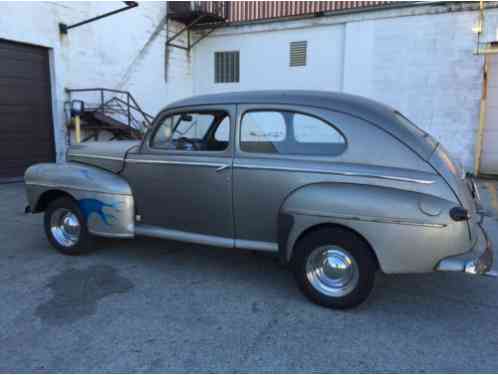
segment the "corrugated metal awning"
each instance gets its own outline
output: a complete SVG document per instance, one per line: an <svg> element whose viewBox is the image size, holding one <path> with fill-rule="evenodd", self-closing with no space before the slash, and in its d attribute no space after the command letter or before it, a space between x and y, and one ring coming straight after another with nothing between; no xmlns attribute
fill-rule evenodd
<svg viewBox="0 0 498 375"><path fill-rule="evenodd" d="M197 6L211 12L215 9L223 9L225 22L232 23L247 22L280 18L294 17L324 13L343 12L358 10L364 10L391 6L396 2L390 1L236 1L231 2L199 2Z"/></svg>

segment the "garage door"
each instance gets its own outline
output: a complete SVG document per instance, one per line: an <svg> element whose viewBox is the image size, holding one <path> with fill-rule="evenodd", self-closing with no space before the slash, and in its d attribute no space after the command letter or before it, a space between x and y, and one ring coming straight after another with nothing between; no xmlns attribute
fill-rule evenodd
<svg viewBox="0 0 498 375"><path fill-rule="evenodd" d="M53 127L52 122L49 71L48 49L0 40L0 182L20 177L24 174L25 169L32 164L39 162L54 161Z"/></svg>
<svg viewBox="0 0 498 375"><path fill-rule="evenodd" d="M486 104L486 121L482 137L482 146L480 166L480 173L485 174L491 174L498 175L498 55L487 55L488 71L488 94Z"/></svg>

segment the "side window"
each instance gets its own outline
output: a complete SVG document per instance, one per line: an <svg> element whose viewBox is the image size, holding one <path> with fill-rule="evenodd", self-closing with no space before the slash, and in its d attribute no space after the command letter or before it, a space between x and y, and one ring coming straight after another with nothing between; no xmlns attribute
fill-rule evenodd
<svg viewBox="0 0 498 375"><path fill-rule="evenodd" d="M283 145L286 137L287 129L284 116L281 112L273 111L253 111L244 114L241 124L241 130L240 143L242 151L260 153L279 153L279 147Z"/></svg>
<svg viewBox="0 0 498 375"><path fill-rule="evenodd" d="M346 141L341 133L329 124L317 118L297 113L292 116L292 123L295 140L296 141L295 148L296 153L307 155L328 155L333 156L341 154L346 148Z"/></svg>
<svg viewBox="0 0 498 375"><path fill-rule="evenodd" d="M226 116L218 126L216 130L214 135L214 139L219 142L228 142L229 140L230 120L228 116Z"/></svg>
<svg viewBox="0 0 498 375"><path fill-rule="evenodd" d="M197 140L201 140L207 132L213 123L214 119L214 115L210 114L186 114L181 116L180 115L180 120L172 133L172 139L175 140L181 138L185 138Z"/></svg>
<svg viewBox="0 0 498 375"><path fill-rule="evenodd" d="M216 134L221 126L226 122L226 132L229 133L229 117L225 112L214 112L184 113L171 115L164 118L158 127L151 140L151 147L171 150L194 151L222 151L228 147L228 134L225 141L219 141L212 134Z"/></svg>
<svg viewBox="0 0 498 375"><path fill-rule="evenodd" d="M286 155L337 156L346 150L347 143L343 135L332 125L318 118L304 114L287 111L255 111L244 114L241 124L241 136L240 143L242 151L258 153L276 153Z"/></svg>

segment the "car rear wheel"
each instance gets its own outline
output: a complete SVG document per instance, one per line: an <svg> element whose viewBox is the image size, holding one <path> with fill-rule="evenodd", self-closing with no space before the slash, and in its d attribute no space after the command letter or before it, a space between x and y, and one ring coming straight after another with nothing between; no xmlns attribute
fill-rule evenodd
<svg viewBox="0 0 498 375"><path fill-rule="evenodd" d="M89 232L83 215L79 207L75 201L68 197L62 197L51 202L45 211L44 222L45 231L48 239L52 246L62 253L68 255L76 255L88 252L91 248L92 238Z"/></svg>
<svg viewBox="0 0 498 375"><path fill-rule="evenodd" d="M366 242L353 232L343 228L327 228L311 232L296 243L293 259L293 271L298 284L303 293L312 301L323 306L341 309L354 307L366 300L373 288L377 266L376 260L370 247Z"/></svg>

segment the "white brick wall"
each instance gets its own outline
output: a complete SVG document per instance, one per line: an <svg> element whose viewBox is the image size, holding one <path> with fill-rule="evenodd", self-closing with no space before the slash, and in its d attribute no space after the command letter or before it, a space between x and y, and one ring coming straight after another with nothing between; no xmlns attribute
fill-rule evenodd
<svg viewBox="0 0 498 375"><path fill-rule="evenodd" d="M460 11L448 12L446 6L426 6L316 18L302 20L223 28L199 43L190 54L175 48L169 49L167 78L165 73L167 32L165 26L166 2L149 3L141 2L138 8L69 31L67 36L59 35L58 22L71 24L120 7L121 3L101 2L27 2L23 3L3 2L0 6L0 38L48 47L50 51L57 152L60 159L64 152L64 88L105 87L131 91L145 110L153 114L169 102L189 95L234 90L265 89L316 89L348 92L368 96L396 107L444 143L451 152L461 158L468 169L472 169L482 81L481 73L483 58L472 54L476 40L471 30L478 17L477 11L464 10L470 5L450 5ZM214 84L214 51L240 50L240 84ZM304 67L289 67L289 41L308 40L308 64ZM492 9L487 11L483 40L495 40L498 22L498 10ZM169 23L169 35L173 34L182 25ZM176 43L186 43L181 39Z"/></svg>
<svg viewBox="0 0 498 375"><path fill-rule="evenodd" d="M79 88L102 87L126 90L131 92L145 111L153 114L173 100L192 95L192 79L189 65L184 58L186 52L178 50L173 52L169 62L168 83L165 79L166 2L140 2L137 8L70 30L66 36L61 36L58 29L59 22L71 24L96 16L123 6L122 2L1 2L0 7L0 38L42 46L50 49L56 146L58 159L62 159L65 151L64 122L63 103L66 99L64 88Z"/></svg>
<svg viewBox="0 0 498 375"><path fill-rule="evenodd" d="M471 31L475 18L474 14L467 12L386 19L353 23L347 25L347 49L345 62L346 68L344 91L366 96L388 104L398 109L440 141L470 169L473 165L475 134L479 121L479 102L481 91L481 82L482 57L473 55L473 51L475 47L474 36ZM362 36L366 36L367 48L363 49Z"/></svg>
<svg viewBox="0 0 498 375"><path fill-rule="evenodd" d="M342 91L370 97L397 108L443 143L452 153L460 158L468 170L472 170L477 127L479 122L479 101L481 93L483 56L474 56L475 37L471 30L478 17L478 11L460 10L465 5L454 5L459 11L448 12L445 6L427 6L312 19L232 27L219 30L200 44L194 52L194 92L198 94L234 90L261 89L312 89ZM240 50L240 84L214 84L214 51ZM308 40L308 66L300 68L290 68L288 62L289 41ZM498 22L498 10L489 9L486 16L486 34L489 41L495 37Z"/></svg>

